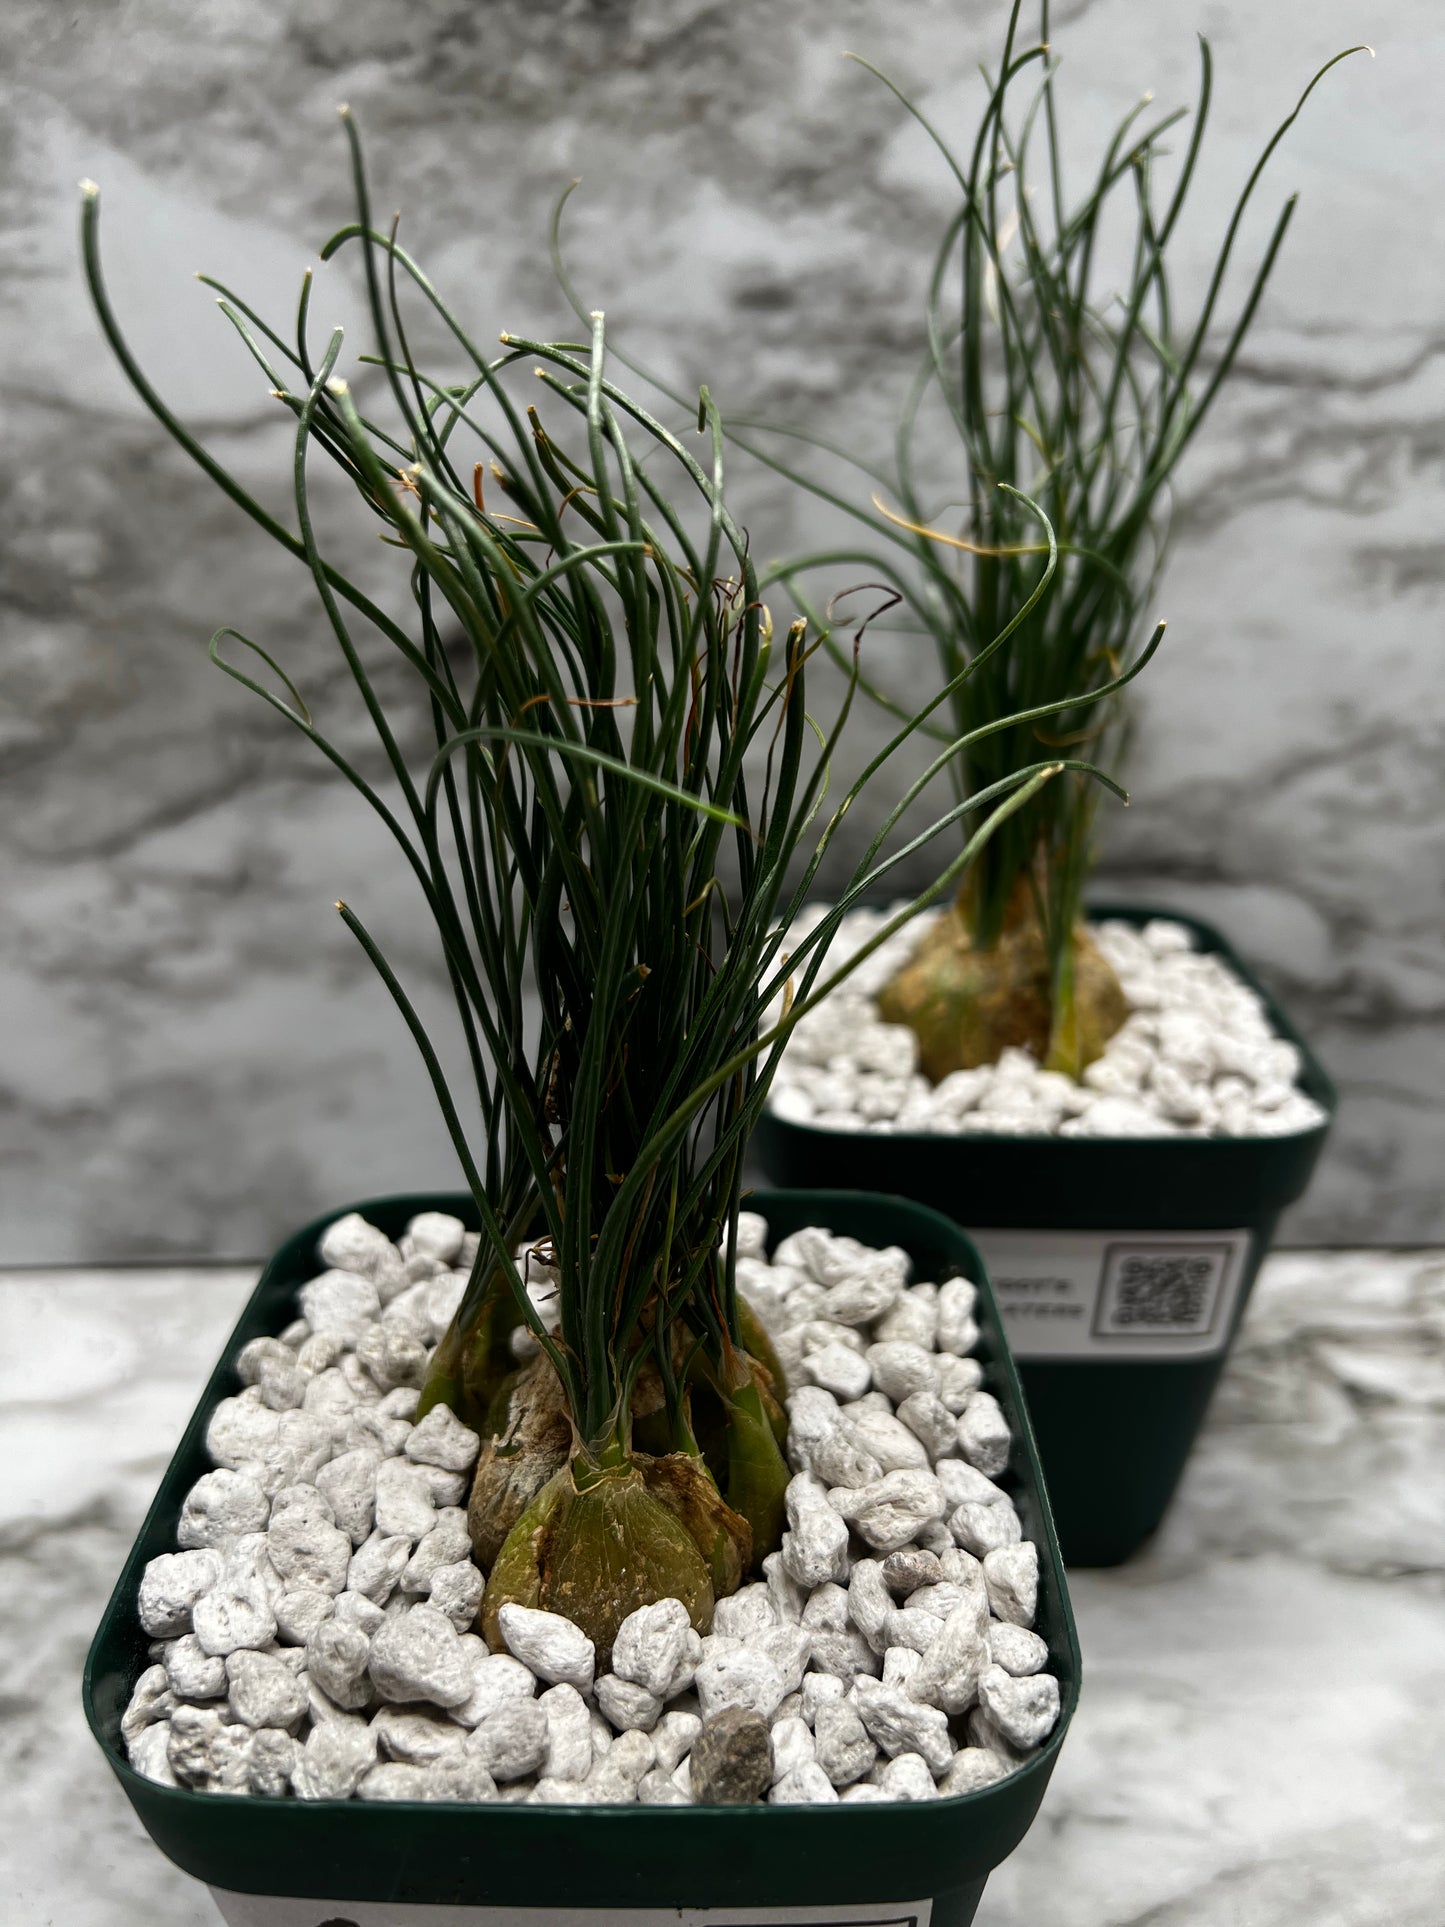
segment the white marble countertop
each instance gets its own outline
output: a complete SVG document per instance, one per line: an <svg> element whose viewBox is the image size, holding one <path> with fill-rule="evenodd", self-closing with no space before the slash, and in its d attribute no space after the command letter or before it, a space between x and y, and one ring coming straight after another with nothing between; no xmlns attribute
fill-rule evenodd
<svg viewBox="0 0 1445 1927"><path fill-rule="evenodd" d="M1071 1577L1086 1672L1083 1700L1039 1818L1023 1846L991 1880L976 1927L1441 1927L1445 1920L1445 1314L1445 1252L1291 1252L1268 1261L1229 1370L1171 1516L1155 1544L1129 1567ZM88 1735L78 1703L83 1656L116 1572L205 1376L255 1276L252 1268L0 1271L0 1696L7 1790L0 1807L0 1918L30 1927L216 1927L209 1896L151 1847Z"/></svg>

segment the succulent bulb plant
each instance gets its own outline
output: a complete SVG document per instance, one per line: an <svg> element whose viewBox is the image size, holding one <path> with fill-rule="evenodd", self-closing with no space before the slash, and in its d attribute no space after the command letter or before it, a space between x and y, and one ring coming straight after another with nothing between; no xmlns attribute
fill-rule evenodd
<svg viewBox="0 0 1445 1927"><path fill-rule="evenodd" d="M840 918L929 838L972 817L971 831L937 881L880 930L874 946L943 892L1050 783L1088 767L1052 752L968 796L945 797L929 830L893 847L902 815L958 758L952 738L876 826L830 917L788 954L785 935L864 784L953 697L951 686L900 725L855 785L829 803L829 769L857 684L858 638L836 718L824 729L806 711L810 664L822 642L803 618L775 631L744 538L723 499L723 426L705 388L695 406L696 450L610 380L603 316L574 344L502 338L498 352L482 349L396 237L375 225L357 128L344 113L358 211L321 252L359 251L375 345L353 376L341 376L342 332L312 341L309 274L287 334L217 283L221 307L294 425L294 522L282 523L172 414L128 348L101 274L98 191L85 190L82 246L102 329L136 390L183 449L306 573L381 749L387 781L374 783L358 764L344 718L313 715L294 676L261 644L225 628L212 641L213 660L309 740L382 818L416 881L456 1004L459 1045L443 1051L356 909L338 904L420 1050L475 1206L481 1240L464 1298L434 1358L422 1409L444 1401L486 1438L470 1510L491 1637L508 1601L564 1611L607 1652L619 1621L640 1603L677 1596L698 1624L780 1538L785 1481L782 1373L737 1287L734 1251L744 1148L789 1031L846 974L823 963ZM397 561L396 595L374 600L323 548L313 511L313 458L336 464ZM1049 554L1020 606L960 676L986 669L1049 590ZM434 377L412 354L427 326L451 343L462 371Z"/></svg>
<svg viewBox="0 0 1445 1927"><path fill-rule="evenodd" d="M864 547L849 539L763 575L763 588L782 576L808 609L800 578L861 565L895 585L906 607L898 625L933 643L950 713L929 731L965 742L954 771L959 794L990 785L1046 754L1083 746L1108 767L1120 750L1126 721L1119 693L1156 650L1164 627L1145 622L1165 554L1171 478L1234 366L1287 232L1295 202L1287 201L1226 322L1225 285L1263 169L1335 57L1320 70L1260 153L1228 217L1202 297L1182 314L1170 282L1177 227L1198 170L1213 92L1210 47L1202 37L1199 97L1172 176L1164 164L1187 109L1155 114L1147 95L1108 136L1095 175L1076 190L1066 181L1047 0L1032 45L1020 33L1025 0L1013 0L1001 54L971 143L958 153L895 84L871 67L934 142L960 196L935 257L926 308L927 350L898 424L893 463L877 468L811 433L796 438L851 463L864 480L857 491L778 455L775 425L730 418L729 431L756 455L868 529ZM1079 1076L1128 1010L1116 975L1089 939L1082 915L1099 792L1096 784L1066 776L1017 809L966 873L956 899L879 999L884 1016L917 1032L923 1070L935 1080L1023 1044L1051 1068ZM940 407L962 455L954 475L921 455ZM962 676L1006 618L1030 605L1011 649ZM1030 504L1040 505L1057 534L1058 580L1046 599L1031 595L1051 557ZM867 692L898 716L912 709L870 680ZM1132 239L1121 285L1112 252L1126 227Z"/></svg>

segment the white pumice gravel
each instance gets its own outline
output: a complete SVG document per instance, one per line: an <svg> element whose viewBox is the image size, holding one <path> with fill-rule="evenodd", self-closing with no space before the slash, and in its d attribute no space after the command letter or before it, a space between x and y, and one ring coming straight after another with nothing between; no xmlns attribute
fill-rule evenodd
<svg viewBox="0 0 1445 1927"><path fill-rule="evenodd" d="M177 1550L149 1562L137 1606L153 1647L121 1725L131 1764L158 1783L273 1798L692 1805L691 1748L717 1719L768 1724L772 1804L922 1800L973 1792L1015 1770L1057 1725L1061 1694L1035 1623L1039 1561L1012 1500L1009 1428L976 1358L975 1288L964 1279L910 1283L907 1257L811 1227L784 1239L769 1264L764 1220L740 1214L739 1282L790 1366L787 1532L757 1578L717 1603L710 1633L698 1636L681 1601L664 1598L631 1613L616 1633L609 1672L597 1675L594 1644L565 1616L509 1604L499 1614L504 1651L492 1653L474 1629L485 1582L472 1557L464 1507L481 1440L444 1407L417 1421L418 1380L455 1307L474 1248L458 1219L430 1212L395 1245L354 1213L327 1228L318 1255L329 1268L300 1291L302 1317L279 1338L251 1340L237 1359L242 1391L218 1405L207 1432L214 1468L195 1483L181 1511ZM529 1258L529 1289L555 1312L555 1276Z"/></svg>
<svg viewBox="0 0 1445 1927"><path fill-rule="evenodd" d="M1064 1137L1277 1136L1303 1132L1324 1121L1325 1112L1298 1087L1301 1058L1296 1047L1273 1031L1261 999L1216 955L1197 951L1189 927L1165 918L1139 926L1110 919L1091 925L1091 934L1120 979L1131 1013L1080 1082L1042 1068L1027 1050L1008 1048L994 1065L955 1072L934 1086L917 1070L917 1043L910 1029L882 1021L874 997L911 955L937 913L924 913L882 945L843 986L796 1025L778 1069L768 1106L781 1119L835 1131L893 1134L991 1134ZM830 960L841 963L872 937L892 911L856 910L844 918L829 947ZM801 941L825 912L811 906L791 929L792 941ZM970 1346L940 1339L940 1350L966 1352Z"/></svg>

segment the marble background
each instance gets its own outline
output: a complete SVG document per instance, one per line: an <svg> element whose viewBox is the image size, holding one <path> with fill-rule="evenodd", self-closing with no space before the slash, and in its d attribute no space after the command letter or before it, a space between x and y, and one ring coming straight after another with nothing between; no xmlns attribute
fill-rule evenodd
<svg viewBox="0 0 1445 1927"><path fill-rule="evenodd" d="M975 1927L1440 1927L1445 1868L1442 1605L1445 1601L1445 1527L1437 1497L1445 1436L1445 1251L1286 1253L1268 1259L1176 1502L1156 1540L1124 1568L1069 1575L1085 1668L1081 1701L1035 1825L988 1884ZM133 1536L210 1366L254 1279L254 1268L140 1268L0 1274L0 1534L0 1725L13 1774L0 1810L0 1917L70 1927L217 1927L208 1895L150 1845L84 1724L78 1685L85 1652ZM82 1813L81 1832L56 1818Z"/></svg>
<svg viewBox="0 0 1445 1927"><path fill-rule="evenodd" d="M487 0L349 0L14 0L0 12L0 378L7 428L0 576L0 1256L10 1262L260 1252L287 1226L342 1198L445 1178L453 1167L411 1046L329 904L350 897L404 968L428 976L408 884L364 813L295 737L205 661L210 630L232 621L292 661L314 704L341 715L342 691L301 574L203 483L140 411L101 351L76 267L76 178L102 182L113 296L164 391L267 501L284 502L287 429L192 270L204 266L286 315L303 266L348 208L335 104L349 99L369 136L382 206L404 206L411 243L477 320L476 333L566 329L545 257L545 219L559 184L581 173L570 251L580 285L661 371L867 444L881 429L917 344L918 287L949 188L923 140L845 49L875 56L945 122L972 114L978 61L997 45L1002 0ZM1238 381L1182 476L1178 548L1163 598L1172 638L1147 679L1130 814L1108 824L1106 881L1216 917L1286 997L1340 1081L1346 1099L1326 1169L1287 1229L1298 1239L1400 1242L1440 1235L1445 1124L1445 709L1438 634L1445 581L1444 17L1422 0L1069 1L1055 12L1080 141L1150 85L1168 103L1191 94L1198 26L1218 55L1217 122L1185 247L1192 276L1259 142L1321 59L1357 39L1379 51L1333 75L1270 172L1266 212L1298 187L1300 211ZM735 500L762 554L790 550L812 527L762 476L739 472ZM358 317L346 269L323 274L317 320Z"/></svg>

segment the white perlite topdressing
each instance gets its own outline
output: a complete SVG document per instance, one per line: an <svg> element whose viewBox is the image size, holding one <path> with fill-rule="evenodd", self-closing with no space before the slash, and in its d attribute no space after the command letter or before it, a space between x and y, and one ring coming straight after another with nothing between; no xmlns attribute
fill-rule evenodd
<svg viewBox="0 0 1445 1927"><path fill-rule="evenodd" d="M995 1065L956 1071L934 1086L917 1070L918 1044L908 1027L884 1023L873 999L915 950L937 913L924 913L887 941L823 1005L800 1020L784 1053L768 1104L776 1116L831 1131L1076 1137L1283 1136L1309 1129L1325 1120L1325 1112L1296 1086L1302 1062L1297 1047L1273 1032L1262 1001L1217 955L1198 952L1187 926L1158 918L1142 927L1111 920L1090 926L1099 949L1118 974L1132 1013L1080 1081L1043 1069L1026 1049L1007 1048ZM844 918L828 950L831 964L841 963L873 935L893 912L858 910ZM825 912L814 907L792 929L800 942Z"/></svg>
<svg viewBox="0 0 1445 1927"><path fill-rule="evenodd" d="M462 1510L480 1440L445 1409L412 1423L425 1366L460 1297L474 1242L457 1220L426 1213L396 1246L354 1214L329 1226L319 1249L330 1269L300 1289L300 1318L277 1339L254 1339L239 1356L244 1391L215 1408L206 1439L217 1468L197 1482L181 1511L177 1550L149 1562L139 1592L140 1621L155 1643L121 1725L131 1765L161 1784L272 1797L692 1804L692 1747L736 1708L767 1722L766 1798L778 1804L928 1799L972 1791L1011 1773L1054 1729L1061 1701L1045 1642L1033 1632L1039 1562L1006 1489L1010 1431L977 1363L972 1283L909 1283L909 1258L810 1228L783 1240L768 1263L763 1219L741 1214L738 1284L769 1329L790 1378L788 1532L758 1581L717 1602L711 1633L699 1637L676 1599L641 1607L619 1629L609 1673L597 1677L593 1643L566 1618L511 1605L500 1616L508 1652L493 1654L472 1630L482 1592Z"/></svg>

